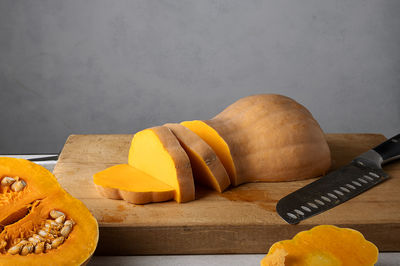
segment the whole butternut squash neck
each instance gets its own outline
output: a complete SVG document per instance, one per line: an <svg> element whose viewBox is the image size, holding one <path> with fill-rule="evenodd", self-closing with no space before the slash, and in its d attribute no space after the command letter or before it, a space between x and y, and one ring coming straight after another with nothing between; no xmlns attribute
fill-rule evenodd
<svg viewBox="0 0 400 266"><path fill-rule="evenodd" d="M270 181L282 181L299 180L318 176L327 172L331 166L330 151L325 136L319 125L307 109L292 99L282 95L262 94L243 98L234 103L210 120L200 121L187 121L181 123L200 136L214 149L227 170L233 185L249 182Z"/></svg>

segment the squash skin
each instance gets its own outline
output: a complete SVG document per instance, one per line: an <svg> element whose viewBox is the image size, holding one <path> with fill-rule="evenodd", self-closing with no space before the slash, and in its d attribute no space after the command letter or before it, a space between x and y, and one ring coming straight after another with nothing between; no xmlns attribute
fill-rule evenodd
<svg viewBox="0 0 400 266"><path fill-rule="evenodd" d="M0 250L0 265L81 265L87 263L96 248L98 240L98 225L96 220L82 202L74 198L65 191L58 183L53 175L46 169L38 165L23 159L7 158L0 158L0 177L9 176L20 176L28 185L17 196L13 197L9 204L4 199L8 197L5 193L0 193L0 209L2 210L0 214L0 222L8 220L7 216L13 215L19 208L26 208L30 206L30 209L26 216L22 216L13 223L6 225L0 233L0 240L9 240L9 246L15 245L15 238L22 235L24 239L33 233L31 230L40 228L42 222L49 218L49 212L54 209L64 211L68 219L72 219L76 223L65 242L57 248L41 254L29 254L25 256L8 254L4 250Z"/></svg>
<svg viewBox="0 0 400 266"><path fill-rule="evenodd" d="M347 228L341 228L331 225L321 225L315 227L310 230L300 232L291 240L286 240L278 242L272 245L267 255L261 260L260 265L263 266L333 266L339 265L344 266L373 266L377 261L379 252L376 246L372 243L366 240L362 234L355 230Z"/></svg>
<svg viewBox="0 0 400 266"><path fill-rule="evenodd" d="M186 121L181 123L202 137L219 155L226 158L220 158L222 162L233 161L234 171L226 169L230 175L231 183L235 186L246 182L271 181L287 181L298 180L315 177L325 174L329 169L331 165L330 151L323 132L317 122L307 109L289 97L272 94L260 94L246 97L238 100L213 118L209 120L201 121L195 125L195 121ZM214 137L216 131L220 137L219 142L224 142L229 150L223 154L217 152L218 148L206 139Z"/></svg>
<svg viewBox="0 0 400 266"><path fill-rule="evenodd" d="M224 191L230 184L230 179L224 167L218 157L210 146L196 134L182 125L173 123L169 123L164 125L172 131L179 141L189 157L191 164L195 181L212 188L217 191L220 192Z"/></svg>

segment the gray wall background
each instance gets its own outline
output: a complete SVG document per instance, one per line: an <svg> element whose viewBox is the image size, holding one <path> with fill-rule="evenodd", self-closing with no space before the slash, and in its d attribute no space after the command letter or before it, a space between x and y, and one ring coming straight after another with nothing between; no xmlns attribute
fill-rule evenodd
<svg viewBox="0 0 400 266"><path fill-rule="evenodd" d="M400 132L400 0L335 0L329 1L313 0L293 1L227 0L118 0L114 1L102 0L71 1L63 0L0 0L0 153L58 152L69 134L108 133L132 133L147 127L175 121L210 118L240 97L258 93L280 93L294 98L310 110L326 132L377 132L390 136Z"/></svg>

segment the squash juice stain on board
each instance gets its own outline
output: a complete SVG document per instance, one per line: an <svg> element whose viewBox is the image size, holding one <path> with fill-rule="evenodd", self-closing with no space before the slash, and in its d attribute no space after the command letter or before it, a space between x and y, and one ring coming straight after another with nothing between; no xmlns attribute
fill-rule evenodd
<svg viewBox="0 0 400 266"><path fill-rule="evenodd" d="M275 206L276 200L272 200L269 196L267 191L251 189L244 189L236 188L238 189L233 189L225 192L221 194L221 196L231 201L237 201L253 203L263 209L271 212L275 212Z"/></svg>
<svg viewBox="0 0 400 266"><path fill-rule="evenodd" d="M126 213L122 212L121 211L120 209L122 205L118 205L117 210L118 208L118 215L109 214L114 212L113 211L105 209L104 212L100 213L100 215L99 222L106 223L119 223L124 222L127 216Z"/></svg>
<svg viewBox="0 0 400 266"><path fill-rule="evenodd" d="M118 211L122 211L126 210L126 207L123 205L118 205L118 208L117 206Z"/></svg>

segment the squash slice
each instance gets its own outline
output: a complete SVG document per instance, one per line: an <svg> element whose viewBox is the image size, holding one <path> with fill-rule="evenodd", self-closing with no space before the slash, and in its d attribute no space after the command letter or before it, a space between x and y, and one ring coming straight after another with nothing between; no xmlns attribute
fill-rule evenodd
<svg viewBox="0 0 400 266"><path fill-rule="evenodd" d="M123 164L119 165L116 165L99 172L94 175L93 179L97 189L102 196L112 199L122 199L128 202L136 204L143 204L153 202L161 202L170 200L174 198L175 190L174 188L166 184L127 164Z"/></svg>
<svg viewBox="0 0 400 266"><path fill-rule="evenodd" d="M175 189L174 199L178 202L187 202L195 199L195 191L191 165L188 156L173 133L167 127L159 126L139 131L134 135L129 152L129 164Z"/></svg>
<svg viewBox="0 0 400 266"><path fill-rule="evenodd" d="M180 143L186 152L190 160L193 172L194 180L203 185L210 187L219 192L224 191L230 184L230 180L224 167L214 151L207 143L196 134L187 128L179 124L170 123L163 125L170 129L178 139Z"/></svg>
<svg viewBox="0 0 400 266"><path fill-rule="evenodd" d="M237 176L235 167L229 146L225 141L214 128L208 125L207 121L193 120L195 121L184 121L180 123L192 131L204 140L215 152L222 163L227 172L230 179L230 183L235 186L238 186Z"/></svg>

